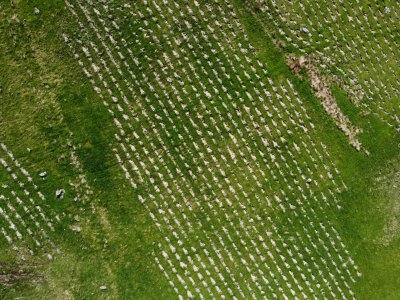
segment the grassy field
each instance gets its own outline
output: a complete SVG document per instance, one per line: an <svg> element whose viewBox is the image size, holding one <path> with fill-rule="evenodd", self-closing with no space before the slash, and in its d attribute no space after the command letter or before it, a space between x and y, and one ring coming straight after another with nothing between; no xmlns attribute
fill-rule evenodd
<svg viewBox="0 0 400 300"><path fill-rule="evenodd" d="M0 266L14 266L31 274L10 282L0 281L0 297L7 299L175 299L180 295L184 298L273 298L352 298L365 299L399 299L400 233L398 223L399 134L376 107L354 106L347 89L352 87L333 80L332 92L342 112L363 131L359 137L369 156L355 150L322 107L307 78L292 73L285 59L285 53L304 54L287 43L285 48L277 47L273 35L277 24L252 9L252 3L238 0L229 2L215 1L196 5L196 1L140 2L126 6L124 1L111 1L105 7L100 3L52 1L16 1L0 3L0 140L30 174L38 188L25 179L23 188L19 182L24 176L3 149L0 155L20 179L14 180L6 167L0 171L0 194L5 196L0 205L26 237L21 240L11 234L20 252L12 250L4 235L0 236ZM6 202L19 209L13 190L23 200L25 188L53 223L54 231L48 230L49 238L62 252L56 251L20 206L24 224ZM390 103L384 103L385 111L398 108L399 100L393 89ZM43 217L27 198L25 203L37 220ZM327 42L305 48L305 53L323 49ZM0 227L13 232L7 219L2 217ZM59 189L65 189L64 198L58 199L55 193ZM381 80L386 84L394 80L389 76ZM38 174L44 171L48 173L43 179ZM4 267L1 274L12 272ZM37 196L40 190L46 200ZM338 247L340 239L346 248ZM35 238L43 245L35 245Z"/></svg>

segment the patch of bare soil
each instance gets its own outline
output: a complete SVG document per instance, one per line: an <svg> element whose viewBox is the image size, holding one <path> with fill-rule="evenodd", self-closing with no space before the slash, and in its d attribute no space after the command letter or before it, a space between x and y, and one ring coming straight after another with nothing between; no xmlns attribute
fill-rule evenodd
<svg viewBox="0 0 400 300"><path fill-rule="evenodd" d="M331 92L330 86L328 80L319 72L310 59L304 56L298 57L291 55L286 56L289 68L296 74L298 74L303 70L306 72L316 96L320 99L324 109L335 122L338 127L348 138L351 145L359 151L362 149L362 144L357 138L357 134L363 130L353 125L350 120L340 109L334 97Z"/></svg>
<svg viewBox="0 0 400 300"><path fill-rule="evenodd" d="M382 236L378 240L377 242L381 243L385 246L389 246L391 243L400 238L400 170L398 169L400 162L398 161L393 163L394 165L389 165L390 172L381 176L376 179L380 192L388 200L384 207L380 208L385 212L385 223Z"/></svg>
<svg viewBox="0 0 400 300"><path fill-rule="evenodd" d="M0 286L11 286L23 283L35 283L43 281L43 276L39 275L35 272L37 265L30 264L14 264L4 263L0 262Z"/></svg>

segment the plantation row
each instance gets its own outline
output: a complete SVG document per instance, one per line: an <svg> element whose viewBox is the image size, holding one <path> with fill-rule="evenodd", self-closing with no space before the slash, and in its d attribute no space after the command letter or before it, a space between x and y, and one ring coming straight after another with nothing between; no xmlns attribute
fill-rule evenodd
<svg viewBox="0 0 400 300"><path fill-rule="evenodd" d="M237 18L233 6L226 2L216 0L206 4L190 1L139 1L135 3L96 3L89 1L65 1L80 29L80 33L66 32L63 38L112 117L116 126L114 154L130 183L164 238L154 249L155 261L180 298L312 298L329 297L346 299L355 297L351 287L360 274L334 227L330 224L328 210L341 208L336 194L346 188L325 146L320 142L304 104L290 81L276 82L268 76L268 68L257 56Z"/></svg>
<svg viewBox="0 0 400 300"><path fill-rule="evenodd" d="M399 63L398 23L400 10L399 1L384 2L380 1L348 1L338 0L323 4L313 1L304 1L300 2L259 0L255 2L260 10L259 16L263 22L273 24L274 30L280 39L300 52L310 54L319 61L318 65L336 81L347 92L354 104L361 107L366 112L371 112L384 120L391 126L399 126L398 113L398 104L396 100L400 96Z"/></svg>
<svg viewBox="0 0 400 300"><path fill-rule="evenodd" d="M56 246L51 237L51 233L54 232L54 223L60 221L60 217L54 213L49 206L45 197L40 191L34 180L30 174L19 162L5 144L0 143L0 162L2 166L1 174L4 180L0 188L0 220L1 232L5 239L13 249L17 251L22 259L27 259L29 255L45 254L50 260L55 253L60 253L60 249Z"/></svg>

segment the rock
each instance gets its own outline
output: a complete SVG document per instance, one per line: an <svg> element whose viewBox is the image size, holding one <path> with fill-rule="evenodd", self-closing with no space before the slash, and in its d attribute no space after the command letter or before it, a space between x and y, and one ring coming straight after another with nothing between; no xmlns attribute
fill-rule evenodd
<svg viewBox="0 0 400 300"><path fill-rule="evenodd" d="M14 15L12 18L12 20L16 22L18 24L22 23L21 22L19 18L17 17L19 16Z"/></svg>
<svg viewBox="0 0 400 300"><path fill-rule="evenodd" d="M35 7L34 10L35 15L39 15L40 14L40 10L39 9Z"/></svg>
<svg viewBox="0 0 400 300"><path fill-rule="evenodd" d="M312 180L311 178L308 178L306 182L309 184L313 181Z"/></svg>
<svg viewBox="0 0 400 300"><path fill-rule="evenodd" d="M79 220L80 222L80 217L77 215L75 215L74 218L74 220L78 222Z"/></svg>
<svg viewBox="0 0 400 300"><path fill-rule="evenodd" d="M306 27L302 27L302 29L301 29L304 33L309 34L310 33L308 29Z"/></svg>
<svg viewBox="0 0 400 300"><path fill-rule="evenodd" d="M102 291L107 290L107 286L103 285L101 287L100 285L100 290L104 290Z"/></svg>
<svg viewBox="0 0 400 300"><path fill-rule="evenodd" d="M32 151L32 149L28 148L27 148L28 153L31 153Z"/></svg>
<svg viewBox="0 0 400 300"><path fill-rule="evenodd" d="M43 178L47 176L47 172L45 171L43 171L39 173L39 176Z"/></svg>
<svg viewBox="0 0 400 300"><path fill-rule="evenodd" d="M391 12L389 11L391 11L389 7L385 7L384 12L387 14Z"/></svg>
<svg viewBox="0 0 400 300"><path fill-rule="evenodd" d="M62 199L64 195L65 192L64 189L60 189L56 190L56 196L57 198Z"/></svg>
<svg viewBox="0 0 400 300"><path fill-rule="evenodd" d="M81 232L81 227L76 225L72 225L71 227L70 225L71 230L78 233Z"/></svg>

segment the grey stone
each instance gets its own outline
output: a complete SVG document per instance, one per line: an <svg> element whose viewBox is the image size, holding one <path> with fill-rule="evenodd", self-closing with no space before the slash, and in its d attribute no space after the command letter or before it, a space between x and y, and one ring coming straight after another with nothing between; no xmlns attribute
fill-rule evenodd
<svg viewBox="0 0 400 300"><path fill-rule="evenodd" d="M64 195L65 192L64 189L60 189L56 190L56 196L57 198L62 199Z"/></svg>
<svg viewBox="0 0 400 300"><path fill-rule="evenodd" d="M311 33L309 31L306 27L302 27L302 31L307 34Z"/></svg>
<svg viewBox="0 0 400 300"><path fill-rule="evenodd" d="M12 20L16 22L18 24L22 23L21 22L19 18L17 17L19 16L14 15L12 18Z"/></svg>
<svg viewBox="0 0 400 300"><path fill-rule="evenodd" d="M73 225L69 228L71 228L71 230L78 233L81 232L81 227L76 225Z"/></svg>

